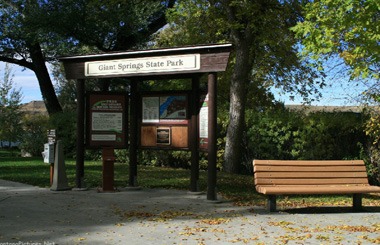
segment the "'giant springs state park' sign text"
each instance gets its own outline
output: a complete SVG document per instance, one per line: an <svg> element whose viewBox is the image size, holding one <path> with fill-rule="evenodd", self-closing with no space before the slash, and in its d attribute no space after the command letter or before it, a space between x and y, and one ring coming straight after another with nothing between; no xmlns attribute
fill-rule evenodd
<svg viewBox="0 0 380 245"><path fill-rule="evenodd" d="M126 74L140 73L163 72L169 72L179 70L183 71L186 70L200 70L200 54L190 54L188 55L183 55L165 56L153 57L135 58L103 61L85 62L85 76L119 75Z"/></svg>

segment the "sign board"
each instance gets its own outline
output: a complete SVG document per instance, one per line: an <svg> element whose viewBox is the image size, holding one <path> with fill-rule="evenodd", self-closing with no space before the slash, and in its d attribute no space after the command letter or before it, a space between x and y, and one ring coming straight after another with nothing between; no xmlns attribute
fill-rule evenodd
<svg viewBox="0 0 380 245"><path fill-rule="evenodd" d="M117 148L125 148L127 144L126 133L127 135L127 99L125 94L105 92L107 93L89 93L87 100L87 135L86 139L88 147L93 148L105 147L107 146Z"/></svg>
<svg viewBox="0 0 380 245"><path fill-rule="evenodd" d="M60 57L59 60L63 62L67 79L81 79L105 77L152 77L156 76L160 77L168 75L172 77L177 75L191 77L191 74L205 74L211 72L218 72L226 70L232 44L223 44L211 45L208 44L204 45L170 48L143 50L137 50L97 54L92 54L68 57Z"/></svg>
<svg viewBox="0 0 380 245"><path fill-rule="evenodd" d="M164 72L187 71L192 71L200 69L200 54L189 54L185 55L180 55L164 56L152 57L136 58L122 59L101 61L97 61L85 62L85 73L84 71L85 76L98 76L121 75L133 74L142 73L157 73Z"/></svg>
<svg viewBox="0 0 380 245"><path fill-rule="evenodd" d="M54 144L56 140L56 130L54 129L51 129L47 130L48 143L50 144Z"/></svg>
<svg viewBox="0 0 380 245"><path fill-rule="evenodd" d="M141 147L175 149L188 149L189 145L189 108L188 104L189 92L185 91L178 92L159 92L142 95L141 100L142 117L141 122L141 134L140 143Z"/></svg>
<svg viewBox="0 0 380 245"><path fill-rule="evenodd" d="M54 163L54 144L52 143L47 143L45 144L44 145L44 151L42 153L44 159L44 163Z"/></svg>

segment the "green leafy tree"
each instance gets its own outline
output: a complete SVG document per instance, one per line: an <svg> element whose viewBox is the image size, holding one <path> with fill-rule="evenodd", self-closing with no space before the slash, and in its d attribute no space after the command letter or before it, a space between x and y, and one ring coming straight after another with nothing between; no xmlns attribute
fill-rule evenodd
<svg viewBox="0 0 380 245"><path fill-rule="evenodd" d="M315 79L319 73L309 66L306 60L300 60L297 54L297 41L289 28L295 25L300 18L300 4L296 1L259 0L251 1L228 1L185 0L179 1L175 9L170 13L172 26L162 33L167 37L159 37L158 42L161 45L172 43L174 38L179 44L188 44L226 42L232 42L233 48L230 69L227 73L226 84L222 85L229 94L228 98L229 106L229 118L224 158L224 170L228 172L238 172L242 162L242 149L246 148L242 145L245 127L245 112L247 106L248 97L256 94L247 91L259 90L263 87L270 86L280 87L286 92L299 92L306 100L313 93L318 91L319 85L324 86L323 81L318 84Z"/></svg>
<svg viewBox="0 0 380 245"><path fill-rule="evenodd" d="M22 133L22 112L20 111L22 96L20 89L14 88L13 75L11 68L7 64L4 71L3 77L0 81L0 135L0 139L4 141L8 141L10 146L11 142L15 143L19 141L21 137Z"/></svg>
<svg viewBox="0 0 380 245"><path fill-rule="evenodd" d="M323 0L319 1L312 1L304 6L305 17L292 29L301 41L304 47L303 52L304 55L312 57L321 63L328 58L339 56L350 69L351 78L359 78L357 77L379 79L380 69L380 52L379 48L380 32L380 2L376 0Z"/></svg>

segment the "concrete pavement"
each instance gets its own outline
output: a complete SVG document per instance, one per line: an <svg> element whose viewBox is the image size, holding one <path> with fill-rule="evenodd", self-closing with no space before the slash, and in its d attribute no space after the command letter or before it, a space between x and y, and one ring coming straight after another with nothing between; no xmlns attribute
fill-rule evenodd
<svg viewBox="0 0 380 245"><path fill-rule="evenodd" d="M185 191L158 189L144 189L137 191L123 191L112 193L98 193L94 188L87 191L68 191L54 192L47 189L8 181L0 180L0 245L7 244L52 244L164 244L303 244L373 244L380 241L380 211L378 207L370 208L366 212L354 213L347 208L299 209L268 214L263 207L235 207L232 203L224 201L218 203L206 201L206 195L192 195Z"/></svg>

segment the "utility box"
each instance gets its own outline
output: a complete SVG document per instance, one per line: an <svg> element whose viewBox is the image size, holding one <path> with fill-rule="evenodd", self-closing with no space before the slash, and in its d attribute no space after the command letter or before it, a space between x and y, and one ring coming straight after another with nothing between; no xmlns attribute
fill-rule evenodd
<svg viewBox="0 0 380 245"><path fill-rule="evenodd" d="M42 153L44 159L44 163L54 163L54 144L53 144L48 143L44 144L44 151Z"/></svg>

